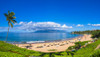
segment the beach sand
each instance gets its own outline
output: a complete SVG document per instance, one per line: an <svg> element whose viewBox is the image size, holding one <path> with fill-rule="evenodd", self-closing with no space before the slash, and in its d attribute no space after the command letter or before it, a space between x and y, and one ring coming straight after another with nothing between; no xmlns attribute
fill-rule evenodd
<svg viewBox="0 0 100 57"><path fill-rule="evenodd" d="M91 37L91 35L84 34L83 36L77 37L70 40L65 40L57 42L55 42L43 43L29 44L14 44L17 46L22 48L26 48L32 50L42 52L58 52L65 51L68 47L76 45L73 43L80 41L88 41L93 40Z"/></svg>

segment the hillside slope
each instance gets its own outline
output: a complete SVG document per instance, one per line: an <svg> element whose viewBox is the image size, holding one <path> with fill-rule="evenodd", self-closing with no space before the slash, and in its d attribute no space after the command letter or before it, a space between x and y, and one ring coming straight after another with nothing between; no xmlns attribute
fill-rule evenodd
<svg viewBox="0 0 100 57"><path fill-rule="evenodd" d="M36 56L40 56L42 53L30 50L24 49L25 48L20 48L16 46L6 43L5 43L2 41L0 41L0 57L23 57Z"/></svg>
<svg viewBox="0 0 100 57"><path fill-rule="evenodd" d="M55 55L55 57L95 57L100 57L100 49L95 50L95 49L99 44L100 46L100 40L97 40L96 42L89 44L85 47L80 49L74 53L73 56L71 55L73 54L68 54L70 55L67 54L61 55ZM71 51L70 53L72 53Z"/></svg>
<svg viewBox="0 0 100 57"><path fill-rule="evenodd" d="M73 57L99 57L100 55L100 49L95 50L95 49L100 43L100 39L95 42L90 44L89 44L85 47L78 50L73 53L74 52L70 52L70 54L66 53L69 52L67 50L63 52L47 53L43 53L31 50L23 49L25 48L20 48L16 46L6 43L5 43L1 41L0 42L0 57L24 57L35 56L48 57L72 57L72 53L73 55ZM82 46L83 45L87 42L81 42Z"/></svg>

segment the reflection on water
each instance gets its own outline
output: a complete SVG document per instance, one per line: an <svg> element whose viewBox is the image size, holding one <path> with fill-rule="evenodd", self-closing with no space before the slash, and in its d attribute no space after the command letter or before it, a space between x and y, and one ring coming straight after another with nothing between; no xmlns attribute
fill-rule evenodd
<svg viewBox="0 0 100 57"><path fill-rule="evenodd" d="M12 33L10 32L8 36L8 41L40 41L53 40L58 40L71 38L79 36L80 35L75 34L65 33ZM0 40L4 41L6 37L6 34L8 33L3 32L1 33L0 34Z"/></svg>

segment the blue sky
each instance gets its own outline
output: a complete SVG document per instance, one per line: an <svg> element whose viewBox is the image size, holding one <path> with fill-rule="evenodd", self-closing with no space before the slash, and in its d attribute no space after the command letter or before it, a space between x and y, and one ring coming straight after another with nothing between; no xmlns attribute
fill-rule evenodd
<svg viewBox="0 0 100 57"><path fill-rule="evenodd" d="M0 28L1 26L0 31L4 31L4 27L6 31L7 23L5 16L2 14L7 13L8 10L15 12L15 16L17 17L16 19L18 23L22 22L24 23L26 22L27 24L32 21L32 25L34 22L38 22L36 24L39 22L43 23L44 26L45 24L45 22L52 22L50 23L54 22L53 24L57 24L55 23L62 25L59 27L63 27L65 23L66 30L67 29L69 31L81 30L85 30L100 29L100 0L0 0ZM23 26L26 26L21 24L21 25L16 24L18 25L15 25L15 27L20 27L20 26L24 28ZM29 29L33 29L29 27L27 28L25 28L25 30ZM52 27L56 28L53 26L51 26L51 24L46 25L45 27L49 25ZM70 27L72 26L72 28L68 28ZM21 31L20 28L19 31ZM37 26L39 26L38 24Z"/></svg>

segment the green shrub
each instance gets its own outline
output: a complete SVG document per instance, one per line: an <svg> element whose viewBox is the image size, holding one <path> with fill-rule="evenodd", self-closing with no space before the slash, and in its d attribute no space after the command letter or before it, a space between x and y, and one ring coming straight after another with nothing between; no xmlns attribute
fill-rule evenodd
<svg viewBox="0 0 100 57"><path fill-rule="evenodd" d="M30 56L40 56L42 53L36 51L30 50L28 50L24 48L20 48L14 45L9 44L2 41L0 41L0 51L3 57L4 56L7 54L9 54L9 55L6 56L10 57L10 54L13 54L21 55L25 57ZM14 55L11 56L16 57ZM5 53L5 54L4 55L4 53Z"/></svg>
<svg viewBox="0 0 100 57"><path fill-rule="evenodd" d="M56 49L50 49L47 51L56 51Z"/></svg>
<svg viewBox="0 0 100 57"><path fill-rule="evenodd" d="M26 57L24 56L19 54L8 52L1 52L0 50L0 57Z"/></svg>
<svg viewBox="0 0 100 57"><path fill-rule="evenodd" d="M85 41L83 42L77 42L76 41L75 46L71 46L67 48L69 49L66 50L70 50L75 49L80 47L78 46L82 46L89 42L90 41Z"/></svg>
<svg viewBox="0 0 100 57"><path fill-rule="evenodd" d="M99 49L95 51L94 51L92 55L89 57L100 57L100 49Z"/></svg>
<svg viewBox="0 0 100 57"><path fill-rule="evenodd" d="M90 57L92 55L90 54L94 54L92 53L96 51L94 49L100 44L100 40L97 41L93 43L89 44L84 48L79 49L75 54L74 57Z"/></svg>
<svg viewBox="0 0 100 57"><path fill-rule="evenodd" d="M99 38L100 36L100 31L96 31L92 32L92 38Z"/></svg>

